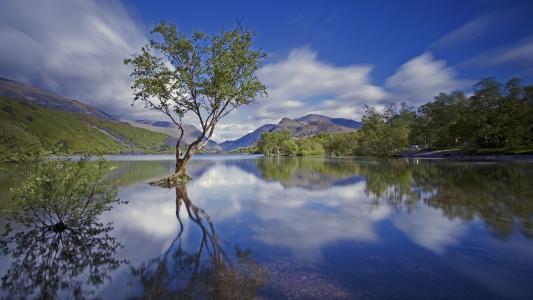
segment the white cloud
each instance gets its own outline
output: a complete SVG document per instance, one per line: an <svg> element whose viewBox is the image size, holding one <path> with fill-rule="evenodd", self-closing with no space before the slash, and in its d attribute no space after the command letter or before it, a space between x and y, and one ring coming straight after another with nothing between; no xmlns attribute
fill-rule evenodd
<svg viewBox="0 0 533 300"><path fill-rule="evenodd" d="M386 80L386 86L394 96L395 101L405 101L411 104L419 105L433 100L434 96L441 92L448 92L469 86L471 82L465 80L459 79L456 71L451 67L447 66L446 62L442 60L436 60L431 53L425 52L402 65L393 75Z"/></svg>
<svg viewBox="0 0 533 300"><path fill-rule="evenodd" d="M122 115L147 113L140 107L132 109L130 105L132 97L130 86L128 69L123 64L122 60L139 49L146 41L142 28L126 9L118 2L74 1L35 1L30 4L24 1L8 0L0 3L0 39L2 43L0 50L0 76L23 81L52 91L66 97L75 98L104 110L112 114Z"/></svg>
<svg viewBox="0 0 533 300"><path fill-rule="evenodd" d="M370 73L373 67L364 65L355 65L338 67L321 62L317 59L317 53L307 48L301 48L291 51L287 58L281 61L267 65L260 69L258 73L259 78L266 84L269 90L269 99L261 104L257 111L257 115L261 117L280 117L279 112L286 112L285 116L292 117L301 116L303 112L299 110L291 111L290 109L301 107L305 104L306 109L319 111L326 106L333 100L346 107L359 107L366 103L374 103L385 98L386 94L383 89L370 83ZM358 118L353 113L353 109L352 110L338 111L336 117Z"/></svg>

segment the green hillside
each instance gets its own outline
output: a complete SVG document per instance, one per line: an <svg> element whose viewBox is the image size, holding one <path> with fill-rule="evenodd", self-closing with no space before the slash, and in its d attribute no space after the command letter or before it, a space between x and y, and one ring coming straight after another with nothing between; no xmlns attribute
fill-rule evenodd
<svg viewBox="0 0 533 300"><path fill-rule="evenodd" d="M118 121L106 120L83 114L59 111L35 106L6 97L0 96L0 161L11 161L24 159L40 154L56 153L60 154L101 153L143 152L148 153L163 152L171 150L168 144L171 138L167 135L132 126Z"/></svg>

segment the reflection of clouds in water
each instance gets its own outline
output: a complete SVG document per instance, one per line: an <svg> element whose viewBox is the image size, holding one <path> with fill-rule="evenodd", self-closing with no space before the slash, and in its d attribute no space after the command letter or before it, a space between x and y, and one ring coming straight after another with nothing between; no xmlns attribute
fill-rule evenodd
<svg viewBox="0 0 533 300"><path fill-rule="evenodd" d="M119 205L103 216L103 221L112 221L114 228L113 234L123 241L124 247L120 252L120 256L127 258L130 266L137 266L144 262L163 254L169 247L179 232L179 226L176 216L175 190L156 187L151 187L145 182L124 187L119 192L120 199L129 201L128 205ZM129 266L119 269L113 276L112 282L101 290L99 294L106 298L112 299L125 298L136 298L140 292L139 286L131 286L131 270ZM184 225L183 241L187 240L190 233L189 218L182 218ZM129 289L123 289L126 285Z"/></svg>
<svg viewBox="0 0 533 300"><path fill-rule="evenodd" d="M262 202L257 211L258 216L263 222L265 229L258 233L258 238L269 244L288 247L301 258L313 260L319 258L321 248L331 243L341 240L347 240L373 242L378 241L378 236L375 231L375 224L388 216L390 212L389 208L382 206L370 211L370 206L364 204L366 198L355 198L361 194L356 191L365 188L360 184L351 186L332 188L327 190L311 192L295 189L287 191L277 190L271 190L268 199L277 199L268 203ZM352 190L352 199L339 197L339 195ZM307 204L318 203L318 208L314 205Z"/></svg>
<svg viewBox="0 0 533 300"><path fill-rule="evenodd" d="M121 190L119 196L123 199L129 201L130 203L115 210L112 217L116 228L128 228L128 230L138 230L149 236L160 238L170 238L177 234L176 214L175 195L174 190L155 187L150 187L145 184L140 184Z"/></svg>
<svg viewBox="0 0 533 300"><path fill-rule="evenodd" d="M253 201L257 192L257 187L261 185L262 180L252 174L247 173L236 167L228 166L222 164L218 164L210 168L199 177L194 179L188 186L188 192L191 199L195 204L207 210L215 222L218 223L233 217L241 212L244 202L248 200Z"/></svg>
<svg viewBox="0 0 533 300"><path fill-rule="evenodd" d="M175 199L176 195L174 189L168 189L157 187L152 187L145 183L141 183L136 185L126 187L119 192L121 199L129 201L128 205L120 205L116 207L111 211L104 215L104 221L112 221L115 229L113 233L123 241L125 246L122 251L132 265L137 265L142 262L157 256L166 251L179 232L179 225L176 216L176 204ZM187 240L190 234L190 220L184 216L181 220L184 224L183 240ZM183 210L179 214L183 216Z"/></svg>
<svg viewBox="0 0 533 300"><path fill-rule="evenodd" d="M290 248L300 258L315 260L319 258L321 248L330 243L341 240L349 240L373 242L379 240L374 228L375 223L387 218L390 212L389 208L385 206L371 209L369 198L364 195L365 184L361 183L312 191L298 188L284 189L278 182L266 182L238 168L216 165L201 176L188 188L192 200L197 202L199 207L205 207L216 222L220 222L236 215L244 209L249 209L258 219L260 223L251 226L256 238L268 244Z"/></svg>
<svg viewBox="0 0 533 300"><path fill-rule="evenodd" d="M193 186L206 189L223 188L228 187L232 189L231 185L241 185L254 184L262 181L251 173L247 173L236 167L223 165L224 164L218 164L205 172L198 181L192 183Z"/></svg>
<svg viewBox="0 0 533 300"><path fill-rule="evenodd" d="M423 205L419 205L408 214L404 213L398 214L393 221L394 225L415 243L420 246L439 254L443 254L449 246L456 244L464 233L464 226L460 220L455 219L451 220L445 217L440 210Z"/></svg>

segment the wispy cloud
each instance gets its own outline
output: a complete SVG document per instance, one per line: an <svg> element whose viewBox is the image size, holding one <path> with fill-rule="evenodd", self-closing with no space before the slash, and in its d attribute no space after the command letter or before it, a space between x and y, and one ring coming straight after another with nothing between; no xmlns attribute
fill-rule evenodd
<svg viewBox="0 0 533 300"><path fill-rule="evenodd" d="M395 101L405 101L411 104L418 105L432 100L434 96L441 92L449 92L455 90L464 88L472 84L469 81L458 78L458 75L454 68L448 66L445 61L435 59L431 53L426 52L403 64L393 75L386 80L386 86L394 96Z"/></svg>
<svg viewBox="0 0 533 300"><path fill-rule="evenodd" d="M490 15L485 15L477 17L457 28L431 44L430 48L440 48L453 46L462 43L468 42L476 39L486 34L490 31L493 26L507 18L507 16L500 16L492 14Z"/></svg>
<svg viewBox="0 0 533 300"><path fill-rule="evenodd" d="M146 41L143 28L118 1L103 2L89 1L35 1L30 4L24 1L8 0L0 3L0 39L2 43L0 50L0 76L23 81L52 91L64 96L75 98L103 109L112 114L123 115L144 113L141 107L136 110L130 108L131 94L128 69L122 63L123 58L132 54Z"/></svg>
<svg viewBox="0 0 533 300"><path fill-rule="evenodd" d="M533 37L529 37L515 44L489 51L481 54L463 63L465 65L473 65L481 67L500 65L518 65L524 68L531 68L533 65Z"/></svg>

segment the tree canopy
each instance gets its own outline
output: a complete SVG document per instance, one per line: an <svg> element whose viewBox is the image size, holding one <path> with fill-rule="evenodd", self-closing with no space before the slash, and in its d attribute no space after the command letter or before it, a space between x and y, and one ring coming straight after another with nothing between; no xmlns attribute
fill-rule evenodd
<svg viewBox="0 0 533 300"><path fill-rule="evenodd" d="M325 155L344 156L357 155L386 157L398 155L416 149L426 149L431 150L457 148L467 152L492 151L498 153L511 153L533 150L533 86L524 86L519 78L510 79L504 86L493 78L485 78L473 86L474 92L470 97L459 91L438 94L433 100L415 109L403 103L399 106L388 104L381 113L373 107L365 106L365 113L362 118L362 128L356 132L333 134L326 134L296 139L290 136L288 132L264 133L258 144L258 150L266 155ZM296 144L296 151L292 145L293 139Z"/></svg>
<svg viewBox="0 0 533 300"><path fill-rule="evenodd" d="M162 21L153 28L152 33L155 37L136 54L124 60L126 64L132 66L131 76L133 80L134 102L141 102L145 108L163 113L175 124L178 130L178 140L176 146L176 173L184 170L185 165L193 153L201 149L213 135L217 122L239 106L250 104L257 96L266 96L266 88L255 75L266 55L263 51L252 49L254 34L239 23L233 29L216 34L209 34L197 31L188 36L178 30L174 24ZM184 130L183 118L190 114L200 125L201 134L181 153L180 148Z"/></svg>

